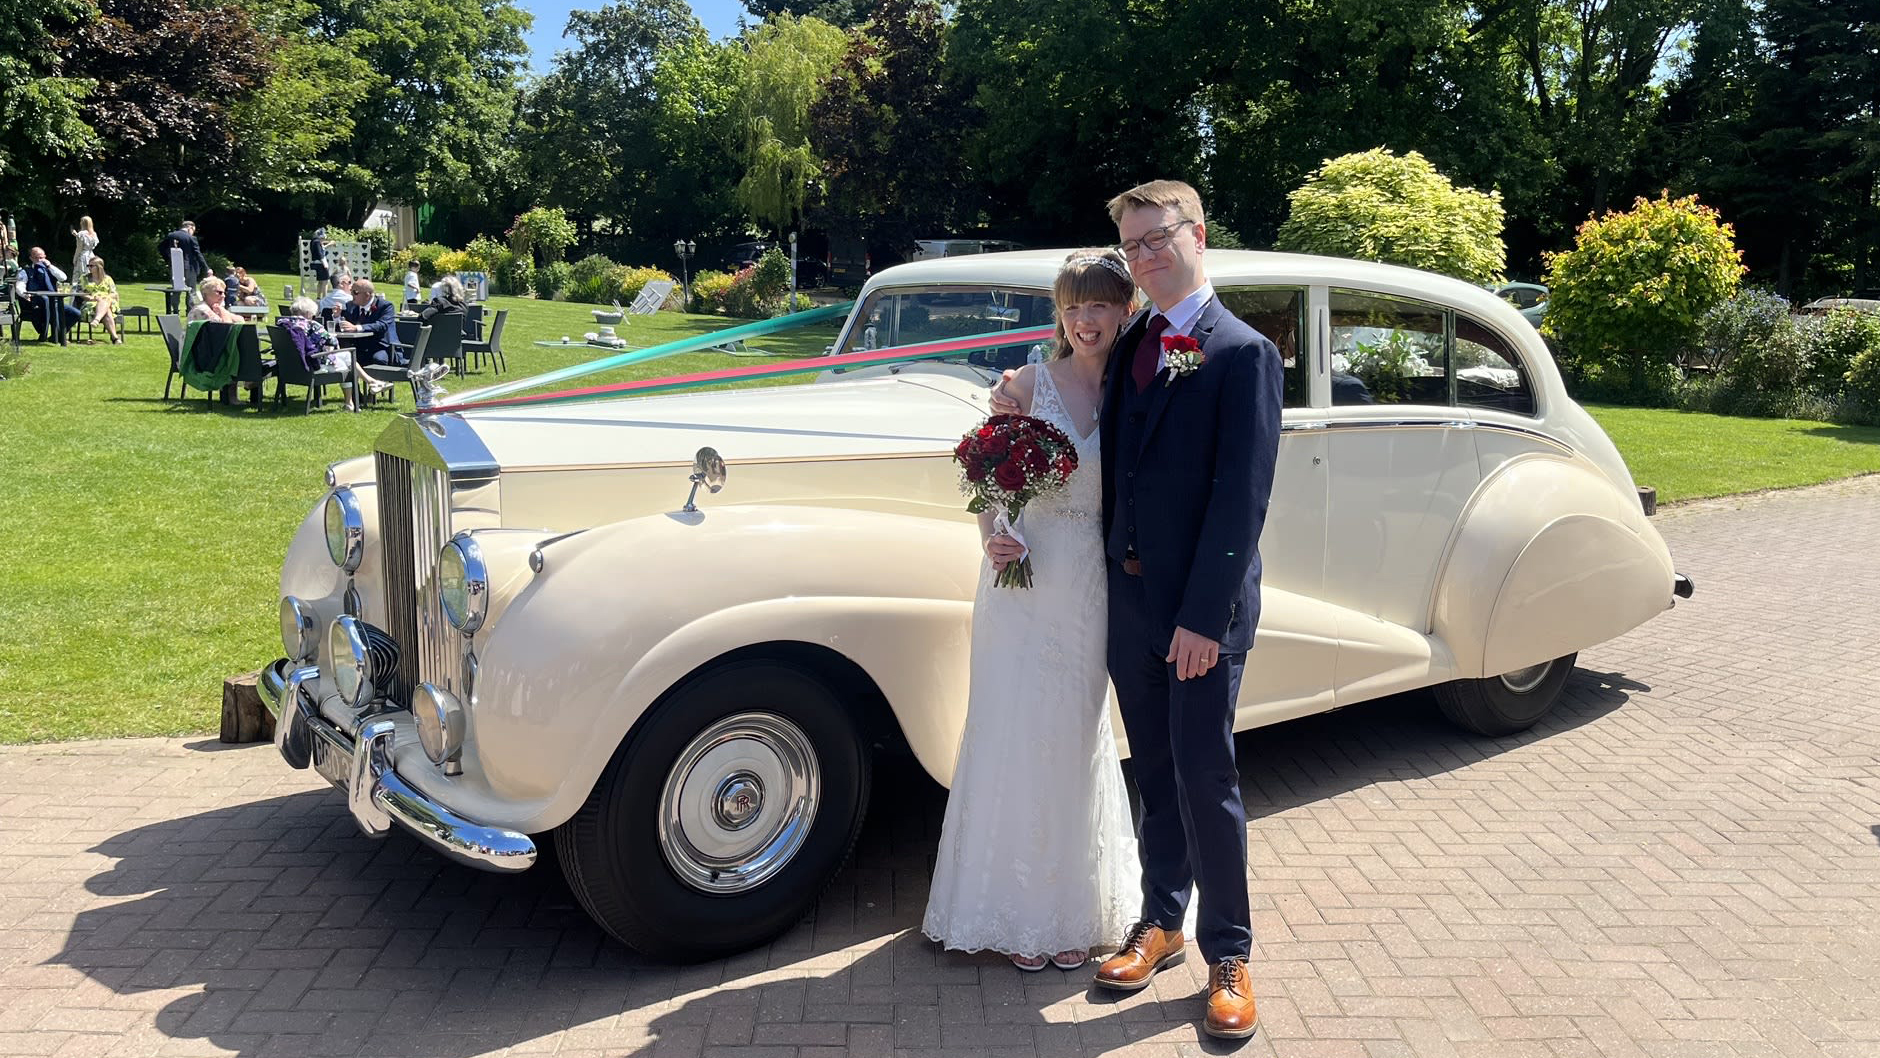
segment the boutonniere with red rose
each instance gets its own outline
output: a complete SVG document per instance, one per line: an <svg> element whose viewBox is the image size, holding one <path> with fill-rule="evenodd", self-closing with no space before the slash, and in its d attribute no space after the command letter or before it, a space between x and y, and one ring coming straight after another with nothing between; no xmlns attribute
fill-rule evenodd
<svg viewBox="0 0 1880 1058"><path fill-rule="evenodd" d="M1206 360L1197 340L1188 335L1163 336L1161 340L1168 375L1165 384L1172 385L1175 380L1199 370Z"/></svg>

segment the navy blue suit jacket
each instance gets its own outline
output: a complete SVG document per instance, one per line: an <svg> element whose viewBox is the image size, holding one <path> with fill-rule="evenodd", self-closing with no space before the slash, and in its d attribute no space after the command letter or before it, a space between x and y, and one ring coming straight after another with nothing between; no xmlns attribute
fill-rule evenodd
<svg viewBox="0 0 1880 1058"><path fill-rule="evenodd" d="M1198 370L1169 382L1166 368L1149 385L1139 451L1118 452L1124 386L1133 386L1129 362L1145 331L1147 310L1126 324L1112 352L1102 413L1103 524L1111 562L1122 562L1112 535L1119 476L1134 472L1136 546L1157 643L1151 649L1164 649L1178 626L1219 642L1223 653L1249 650L1260 611L1261 566L1258 551L1273 482L1281 424L1283 364L1275 345L1226 309L1217 297L1205 305L1191 332L1206 359Z"/></svg>
<svg viewBox="0 0 1880 1058"><path fill-rule="evenodd" d="M359 352L363 354L375 354L388 348L386 336L393 331L396 321L396 309L389 301L375 294L370 302L363 307L349 301L342 307L341 318L358 326L361 330L374 336L374 340L361 345Z"/></svg>

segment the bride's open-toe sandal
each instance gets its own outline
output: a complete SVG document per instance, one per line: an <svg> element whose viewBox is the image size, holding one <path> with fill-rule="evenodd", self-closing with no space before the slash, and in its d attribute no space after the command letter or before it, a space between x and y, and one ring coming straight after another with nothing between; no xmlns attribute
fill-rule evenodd
<svg viewBox="0 0 1880 1058"><path fill-rule="evenodd" d="M1059 952L1052 957L1051 963L1059 969L1067 971L1078 969L1088 962L1090 956L1086 950L1073 949Z"/></svg>
<svg viewBox="0 0 1880 1058"><path fill-rule="evenodd" d="M1024 972L1035 973L1044 970L1051 960L1044 956L1028 956L1013 954L1008 957L1013 965Z"/></svg>

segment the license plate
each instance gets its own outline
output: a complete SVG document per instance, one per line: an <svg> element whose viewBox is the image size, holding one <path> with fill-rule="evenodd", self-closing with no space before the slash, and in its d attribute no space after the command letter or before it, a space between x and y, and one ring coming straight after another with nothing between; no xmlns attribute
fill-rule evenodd
<svg viewBox="0 0 1880 1058"><path fill-rule="evenodd" d="M312 761L315 771L343 790L349 788L352 763L351 755L315 736L313 746Z"/></svg>

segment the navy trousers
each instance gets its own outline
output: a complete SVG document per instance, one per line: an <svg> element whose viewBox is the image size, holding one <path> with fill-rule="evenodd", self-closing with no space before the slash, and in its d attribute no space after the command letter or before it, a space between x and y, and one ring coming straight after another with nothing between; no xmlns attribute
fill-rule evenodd
<svg viewBox="0 0 1880 1058"><path fill-rule="evenodd" d="M1229 957L1249 958L1252 938L1246 875L1246 816L1240 793L1233 739L1234 706L1246 658L1244 653L1223 654L1205 675L1184 681L1175 679L1175 666L1166 660L1169 642L1154 640L1141 578L1124 573L1119 563L1109 561L1108 664L1130 746L1132 770L1140 799L1139 845L1143 871L1142 919L1165 929L1181 929L1192 890L1200 892L1195 939L1209 964Z"/></svg>

